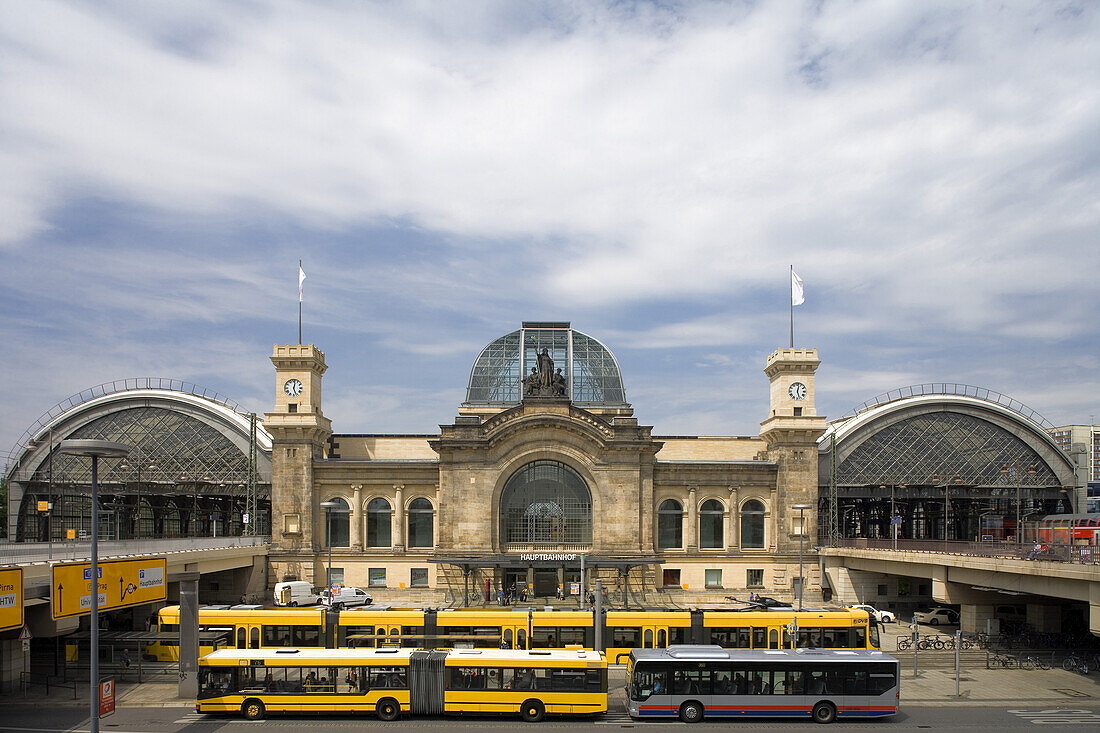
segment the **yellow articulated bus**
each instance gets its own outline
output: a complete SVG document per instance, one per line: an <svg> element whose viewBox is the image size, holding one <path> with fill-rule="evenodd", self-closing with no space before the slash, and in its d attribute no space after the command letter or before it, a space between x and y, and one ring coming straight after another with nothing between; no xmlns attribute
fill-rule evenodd
<svg viewBox="0 0 1100 733"><path fill-rule="evenodd" d="M490 649L416 650L404 648L374 649L222 649L199 660L199 692L195 710L200 713L239 712L251 721L260 719L270 712L331 712L372 714L388 722L404 714L442 714L487 713L518 714L531 723L542 719L545 714L601 714L607 711L607 663L601 654L585 650L510 650Z"/></svg>
<svg viewBox="0 0 1100 733"><path fill-rule="evenodd" d="M325 647L325 608L295 608L265 609L255 606L220 606L199 608L199 632L223 632L226 646L242 649L253 649L277 647ZM146 646L145 655L159 661L179 661L179 643L158 641ZM167 606L159 610L157 631L179 633L179 606ZM203 656L215 651L215 646L202 645L198 653Z"/></svg>

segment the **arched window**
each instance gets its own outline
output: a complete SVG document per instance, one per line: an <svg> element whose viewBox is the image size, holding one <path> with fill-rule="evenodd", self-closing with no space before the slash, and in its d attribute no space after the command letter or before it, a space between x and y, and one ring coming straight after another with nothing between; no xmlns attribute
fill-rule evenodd
<svg viewBox="0 0 1100 733"><path fill-rule="evenodd" d="M578 473L563 463L541 460L523 466L508 479L500 496L500 537L503 544L560 544L567 543L588 544L592 542L592 497L587 485Z"/></svg>
<svg viewBox="0 0 1100 733"><path fill-rule="evenodd" d="M710 499L702 503L699 512L699 546L703 549L721 549L724 545L723 520L724 508L721 502L715 499Z"/></svg>
<svg viewBox="0 0 1100 733"><path fill-rule="evenodd" d="M683 544L683 511L681 503L672 499L667 499L661 503L658 509L658 549L682 548Z"/></svg>
<svg viewBox="0 0 1100 733"><path fill-rule="evenodd" d="M391 547L391 508L389 503L385 498L378 497L371 500L367 506L367 547Z"/></svg>
<svg viewBox="0 0 1100 733"><path fill-rule="evenodd" d="M348 504L344 499L337 497L327 501L337 505L332 507L322 507L326 512L326 534L330 547L349 547L350 527L350 509Z"/></svg>
<svg viewBox="0 0 1100 733"><path fill-rule="evenodd" d="M754 499L747 501L742 505L741 514L741 547L745 549L763 549L765 545L765 508L762 502Z"/></svg>
<svg viewBox="0 0 1100 733"><path fill-rule="evenodd" d="M433 508L431 503L427 498L420 497L413 500L409 505L407 515L407 547L412 548L424 548L433 546Z"/></svg>

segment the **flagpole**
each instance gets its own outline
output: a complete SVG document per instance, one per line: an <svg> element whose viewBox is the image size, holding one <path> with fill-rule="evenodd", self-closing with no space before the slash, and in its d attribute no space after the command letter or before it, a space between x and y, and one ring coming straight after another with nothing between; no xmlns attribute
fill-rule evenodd
<svg viewBox="0 0 1100 733"><path fill-rule="evenodd" d="M302 303L301 282L299 282L299 295L300 293L299 303L298 336L298 344L302 344ZM302 261L299 259L299 271L302 272Z"/></svg>
<svg viewBox="0 0 1100 733"><path fill-rule="evenodd" d="M793 272L793 263L790 267L789 277L790 297L790 344L789 348L793 349L793 283L794 279Z"/></svg>

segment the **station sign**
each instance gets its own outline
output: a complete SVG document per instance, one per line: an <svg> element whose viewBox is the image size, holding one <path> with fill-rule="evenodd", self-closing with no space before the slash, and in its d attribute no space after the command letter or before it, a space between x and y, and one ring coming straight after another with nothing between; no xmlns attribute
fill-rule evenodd
<svg viewBox="0 0 1100 733"><path fill-rule="evenodd" d="M98 563L98 577L96 581L99 610L106 611L163 600L167 599L166 558L162 557L121 560L106 560ZM55 620L88 614L91 610L91 591L92 583L90 562L78 562L52 565L51 596L52 615Z"/></svg>
<svg viewBox="0 0 1100 733"><path fill-rule="evenodd" d="M22 627L24 623L23 582L23 569L19 567L0 569L0 631Z"/></svg>

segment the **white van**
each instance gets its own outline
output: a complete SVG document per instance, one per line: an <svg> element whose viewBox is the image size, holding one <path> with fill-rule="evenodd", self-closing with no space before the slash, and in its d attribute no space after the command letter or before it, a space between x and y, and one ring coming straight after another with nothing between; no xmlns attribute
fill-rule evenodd
<svg viewBox="0 0 1100 733"><path fill-rule="evenodd" d="M288 606L292 607L314 605L319 602L320 597L313 592L313 588L309 582L303 581L290 581L275 584L274 601L276 606Z"/></svg>

